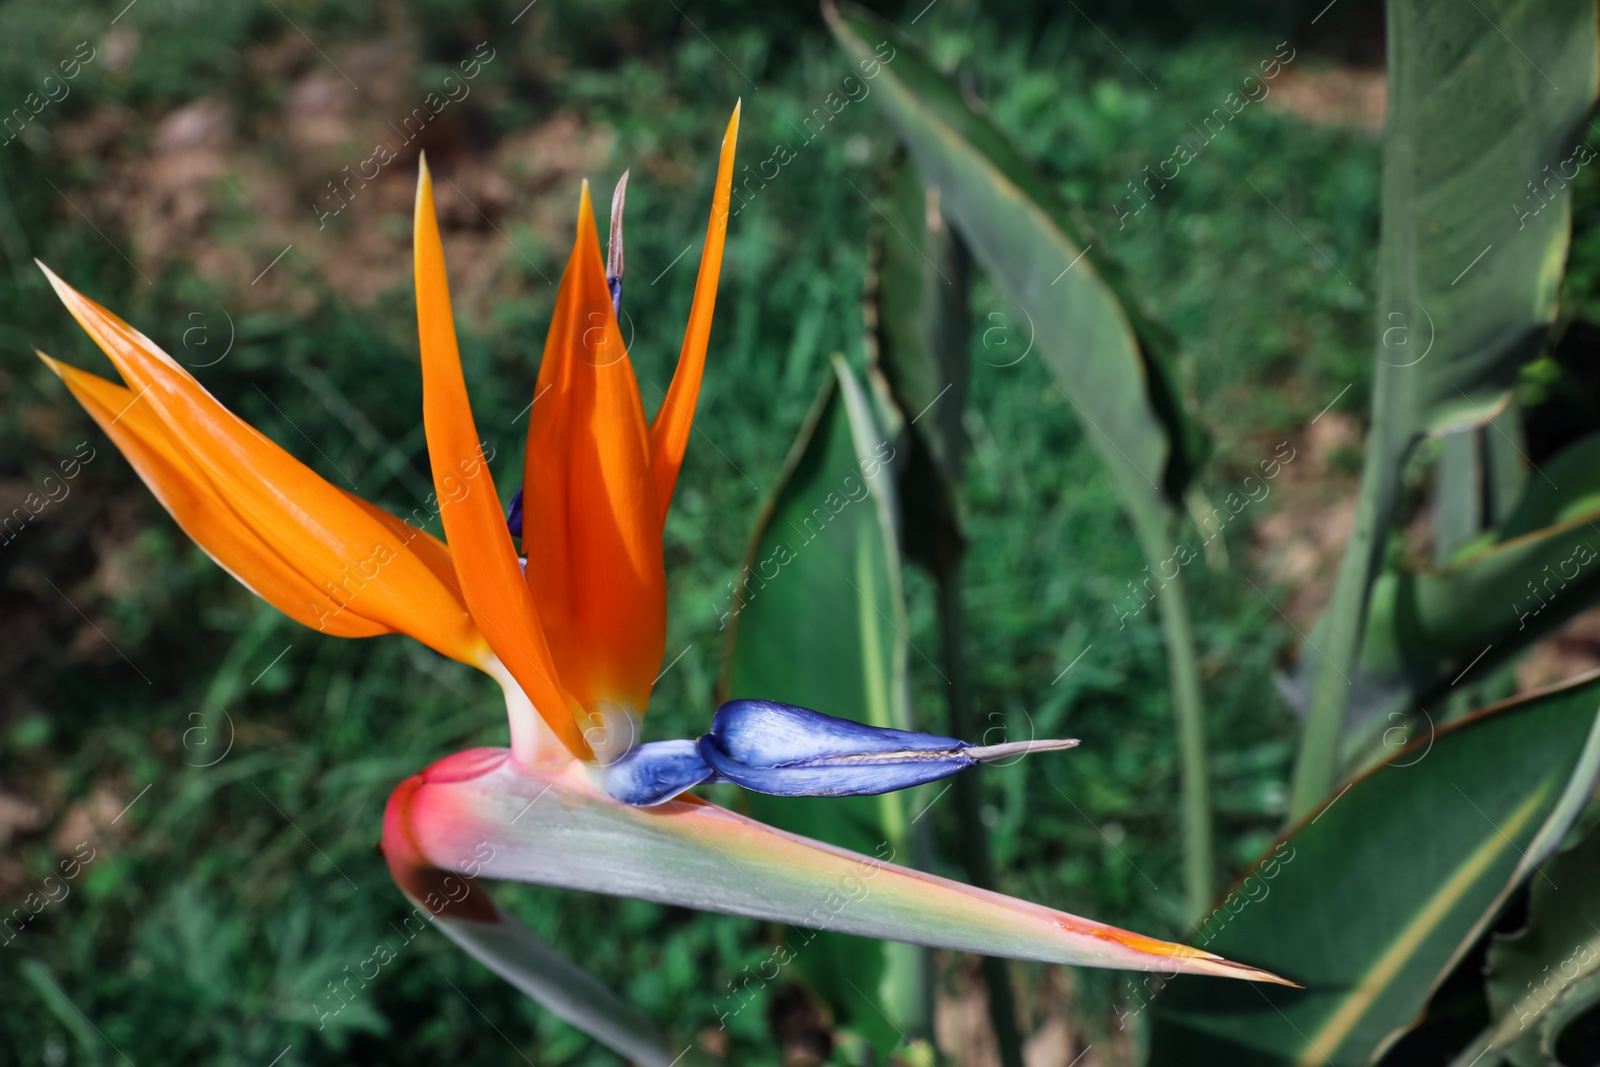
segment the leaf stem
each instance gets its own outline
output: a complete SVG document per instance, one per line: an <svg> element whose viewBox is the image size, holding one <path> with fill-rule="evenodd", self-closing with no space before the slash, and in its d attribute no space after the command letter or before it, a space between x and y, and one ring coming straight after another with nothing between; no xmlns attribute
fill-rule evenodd
<svg viewBox="0 0 1600 1067"><path fill-rule="evenodd" d="M1213 841L1206 725L1201 696L1195 642L1181 572L1158 586L1157 594L1168 657L1180 753L1185 883L1186 919L1198 923L1210 909L1214 894Z"/></svg>
<svg viewBox="0 0 1600 1067"><path fill-rule="evenodd" d="M1374 387L1373 427L1363 469L1353 527L1328 608L1313 638L1307 638L1305 654L1316 657L1314 681L1291 791L1290 818L1296 821L1314 809L1333 788L1341 763L1341 745L1352 679L1357 672L1369 595L1393 516L1401 466L1408 441L1396 441L1386 428L1394 421L1387 408L1400 402L1397 386L1385 382L1385 368L1380 365Z"/></svg>

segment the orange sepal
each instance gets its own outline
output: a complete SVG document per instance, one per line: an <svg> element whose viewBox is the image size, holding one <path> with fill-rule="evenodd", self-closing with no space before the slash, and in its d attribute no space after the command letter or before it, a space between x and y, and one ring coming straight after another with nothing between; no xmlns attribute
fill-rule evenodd
<svg viewBox="0 0 1600 1067"><path fill-rule="evenodd" d="M67 308L113 362L141 405L148 405L153 421L141 425L158 426L172 456L180 456L194 485L203 485L256 541L266 544L288 569L340 606L340 616L353 610L384 629L407 634L446 655L482 666L485 648L459 596L413 550L426 535L410 526L401 537L391 522L380 520L223 406L164 351L118 317L73 289L41 263L41 267ZM312 624L325 630L338 624L319 614ZM304 612L288 612L304 622Z"/></svg>
<svg viewBox="0 0 1600 1067"><path fill-rule="evenodd" d="M533 599L525 585L497 492L484 457L471 410L459 358L442 247L436 218L430 173L424 160L420 165L414 217L414 270L423 388L423 416L433 478L445 529L467 606L491 648L531 700L539 714L573 755L586 759L593 756L577 718L582 712L562 687ZM513 720L513 747L519 759L531 758L536 744Z"/></svg>
<svg viewBox="0 0 1600 1067"><path fill-rule="evenodd" d="M170 441L153 409L125 387L59 362L39 352L41 358L104 431L187 535L242 585L300 623L340 637L364 637L390 632L389 628L352 610L341 610L338 603L291 568L267 543L242 524L206 480Z"/></svg>
<svg viewBox="0 0 1600 1067"><path fill-rule="evenodd" d="M721 149L712 208L689 317L674 378L650 428L651 462L655 477L661 524L665 521L691 431L692 422L702 378L718 286L730 206L730 193L741 104L737 104L727 127Z"/></svg>
<svg viewBox="0 0 1600 1067"><path fill-rule="evenodd" d="M540 368L528 436L524 482L523 545L528 561L526 576L564 685L595 716L624 711L642 715L661 664L666 632L665 579L655 475L650 464L648 432L636 381L612 307L588 187L583 183L575 243L564 272Z"/></svg>

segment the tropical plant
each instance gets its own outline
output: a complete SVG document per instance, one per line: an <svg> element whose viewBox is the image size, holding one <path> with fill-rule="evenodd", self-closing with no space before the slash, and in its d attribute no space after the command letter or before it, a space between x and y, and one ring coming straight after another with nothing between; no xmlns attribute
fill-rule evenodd
<svg viewBox="0 0 1600 1067"><path fill-rule="evenodd" d="M1371 424L1352 534L1330 604L1281 687L1306 718L1290 800L1294 824L1212 906L1204 728L1180 575L1159 591L1185 759L1184 803L1190 898L1200 943L1294 979L1296 988L1254 989L1148 975L1118 1020L1146 1034L1149 1064L1592 1063L1600 984L1590 902L1579 886L1592 874L1599 834L1585 831L1600 762L1600 680L1591 677L1472 713L1505 690L1514 657L1600 595L1594 572L1598 436L1593 428L1545 430L1552 394L1573 385L1557 304L1571 228L1572 179L1594 156L1584 129L1600 83L1600 43L1594 3L1460 5L1409 0L1388 5L1388 98ZM1153 562L1164 556L1204 450L1166 369L1172 342L1139 313L1125 276L1092 249L1068 205L972 101L891 25L858 8L824 5L834 35L853 60L887 55L878 98L921 176L895 175L884 216L900 238L879 256L877 359L901 409L916 413L947 385L964 393L966 366L945 356L966 295L943 270L942 246L968 247L991 282L1033 321L1042 353L1116 480L1136 534ZM935 425L915 432L904 507L923 516L904 536L906 554L949 576L961 544L954 513L960 440ZM1433 560L1418 563L1397 528L1426 480ZM925 191L928 219L948 218L955 232L937 236L917 223ZM1514 917L1528 900L1525 931Z"/></svg>
<svg viewBox="0 0 1600 1067"><path fill-rule="evenodd" d="M987 746L907 729L901 649L883 636L897 609L889 501L882 495L827 531L805 566L840 564L867 584L855 626L838 629L837 661L812 659L811 669L857 678L854 694L813 697L860 704L862 723L763 698L728 700L699 739L639 743L639 726L664 652L665 586L660 533L687 443L706 354L726 228L739 110L725 135L696 291L674 381L654 422L646 422L617 319L622 294L621 189L614 203L610 268L604 265L586 183L532 406L522 489L504 511L473 419L460 363L429 171L422 163L414 214L414 268L426 431L443 543L421 529L431 514L402 519L329 484L225 408L151 340L43 267L59 298L124 377L122 386L41 355L189 535L238 580L300 623L340 637L403 633L496 679L505 690L511 746L450 755L395 788L384 815L383 853L418 922L432 924L520 989L626 1056L648 1064L675 1064L683 1056L642 1016L498 907L478 878L506 878L766 918L797 926L1026 959L1277 981L1270 973L890 863L906 836L898 799L877 800L892 835L869 855L819 843L682 794L713 779L778 797L853 798L915 786L986 762L1073 743L1028 741ZM862 479L883 480L861 391L843 372L812 420L830 446L848 441ZM790 479L815 464L802 449Z"/></svg>
<svg viewBox="0 0 1600 1067"><path fill-rule="evenodd" d="M882 66L879 98L928 187L937 188L939 206L993 284L1025 314L1035 346L1051 371L1055 387L1089 428L1088 438L1109 471L1151 568L1140 584L1160 605L1182 761L1186 909L1192 920L1203 914L1215 891L1207 741L1197 661L1184 575L1177 566L1169 577L1159 565L1170 560L1195 477L1208 449L1207 438L1189 414L1174 377L1175 344L1169 332L1142 312L1121 267L1107 256L1089 257L1093 247L1067 205L991 121L974 109L913 43L884 21L861 8L826 3L823 10L841 47L862 65L892 55ZM934 454L947 461L956 453L941 439Z"/></svg>
<svg viewBox="0 0 1600 1067"><path fill-rule="evenodd" d="M1328 609L1301 652L1306 726L1290 802L1297 816L1314 808L1338 783L1360 739L1433 702L1472 668L1483 673L1589 602L1592 587L1563 574L1549 590L1553 611L1534 585L1575 550L1568 532L1588 515L1586 478L1569 478L1562 490L1546 468L1529 469L1515 387L1522 370L1545 352L1551 334L1571 230L1571 183L1580 163L1599 72L1594 4L1503 2L1472 11L1417 0L1389 7L1388 86L1371 423L1352 533ZM1390 548L1404 489L1406 468L1429 438L1443 439L1434 480L1435 568L1410 566ZM1562 473L1581 471L1592 444L1561 461ZM1463 604L1475 605L1477 618L1463 617ZM1514 70L1511 92L1501 71Z"/></svg>

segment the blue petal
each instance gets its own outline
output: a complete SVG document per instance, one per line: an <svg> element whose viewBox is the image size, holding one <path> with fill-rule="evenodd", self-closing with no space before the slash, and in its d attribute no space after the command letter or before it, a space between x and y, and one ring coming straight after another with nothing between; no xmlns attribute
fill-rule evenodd
<svg viewBox="0 0 1600 1067"><path fill-rule="evenodd" d="M722 777L752 791L785 796L839 796L879 794L937 780L975 765L978 761L967 754L968 743L952 738L871 726L798 707L766 701L740 700L726 703L716 713L711 732L699 740L699 755Z"/></svg>
<svg viewBox="0 0 1600 1067"><path fill-rule="evenodd" d="M687 789L714 777L714 771L701 756L694 740L680 739L641 744L606 768L604 782L607 792L614 798L633 806L651 806L670 800Z"/></svg>
<svg viewBox="0 0 1600 1067"><path fill-rule="evenodd" d="M978 747L954 738L871 726L794 706L757 699L726 702L717 712L710 732L699 739L653 742L639 746L606 769L605 788L616 799L639 807L659 804L702 782L728 781L757 792L783 796L844 796L880 794L943 778L983 762L1002 762L1036 751L1055 751L1077 746L1077 740L1033 740Z"/></svg>
<svg viewBox="0 0 1600 1067"><path fill-rule="evenodd" d="M508 529L513 537L523 537L523 486L518 486L509 504L507 522Z"/></svg>

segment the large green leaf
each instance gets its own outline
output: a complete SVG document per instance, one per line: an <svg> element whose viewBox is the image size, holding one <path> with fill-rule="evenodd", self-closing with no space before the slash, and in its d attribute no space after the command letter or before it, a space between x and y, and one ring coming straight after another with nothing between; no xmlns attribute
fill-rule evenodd
<svg viewBox="0 0 1600 1067"><path fill-rule="evenodd" d="M735 616L729 629L723 699L754 698L782 701L881 726L911 729L907 683L907 630L896 527L895 446L880 430L855 375L837 356L787 460L779 486L756 528L734 602ZM916 949L823 932L806 938L804 952L796 952L795 970L837 1009L841 1020L884 1050L899 1043L901 1032L926 1032L931 1022L922 1000L924 960ZM868 854L909 855L907 798L919 793L892 793L873 798L788 798L749 794L749 811L766 823Z"/></svg>
<svg viewBox="0 0 1600 1067"><path fill-rule="evenodd" d="M1600 764L1600 676L1493 708L1419 740L1350 785L1264 856L1201 929L1201 943L1272 969L1305 986L1301 989L1231 989L1221 984L1176 980L1158 996L1149 1062L1157 1067L1186 1064L1359 1066L1370 1062L1418 1019L1434 987L1491 921L1510 892L1552 851L1590 796Z"/></svg>
<svg viewBox="0 0 1600 1067"><path fill-rule="evenodd" d="M1571 194L1567 179L1586 161L1582 132L1600 77L1595 4L1590 0L1396 0L1387 6L1389 51L1372 422L1355 523L1314 658L1316 677L1292 803L1298 815L1325 797L1336 777L1344 715L1361 640L1367 601L1395 515L1402 466L1421 437L1485 424L1503 408L1520 366L1542 349L1553 321L1570 232Z"/></svg>
<svg viewBox="0 0 1600 1067"><path fill-rule="evenodd" d="M1141 546L1153 564L1169 556L1182 501L1207 448L1204 435L1188 416L1169 368L1171 342L1165 332L1144 316L1131 296L1120 269L1102 248L1096 256L1059 196L987 118L978 113L915 46L881 19L855 6L836 8L825 0L824 13L837 40L876 84L878 98L912 154L925 183L938 189L942 214L953 221L994 286L1023 313L1031 341L1051 371L1055 385L1087 428L1085 436L1110 471ZM1189 910L1198 916L1213 892L1208 764L1197 660L1181 574L1158 586L1183 763L1183 812L1186 892Z"/></svg>
<svg viewBox="0 0 1600 1067"><path fill-rule="evenodd" d="M1087 437L1110 469L1141 536L1155 546L1165 545L1172 514L1203 456L1205 439L1186 414L1167 364L1171 341L1137 309L1120 272L1103 250L1095 254L1055 192L988 119L974 111L917 47L882 20L858 7L823 7L836 38L866 73L875 69L876 93L915 159L926 184L939 188L941 211L954 222L994 285L1025 313L1033 343L1088 430Z"/></svg>

